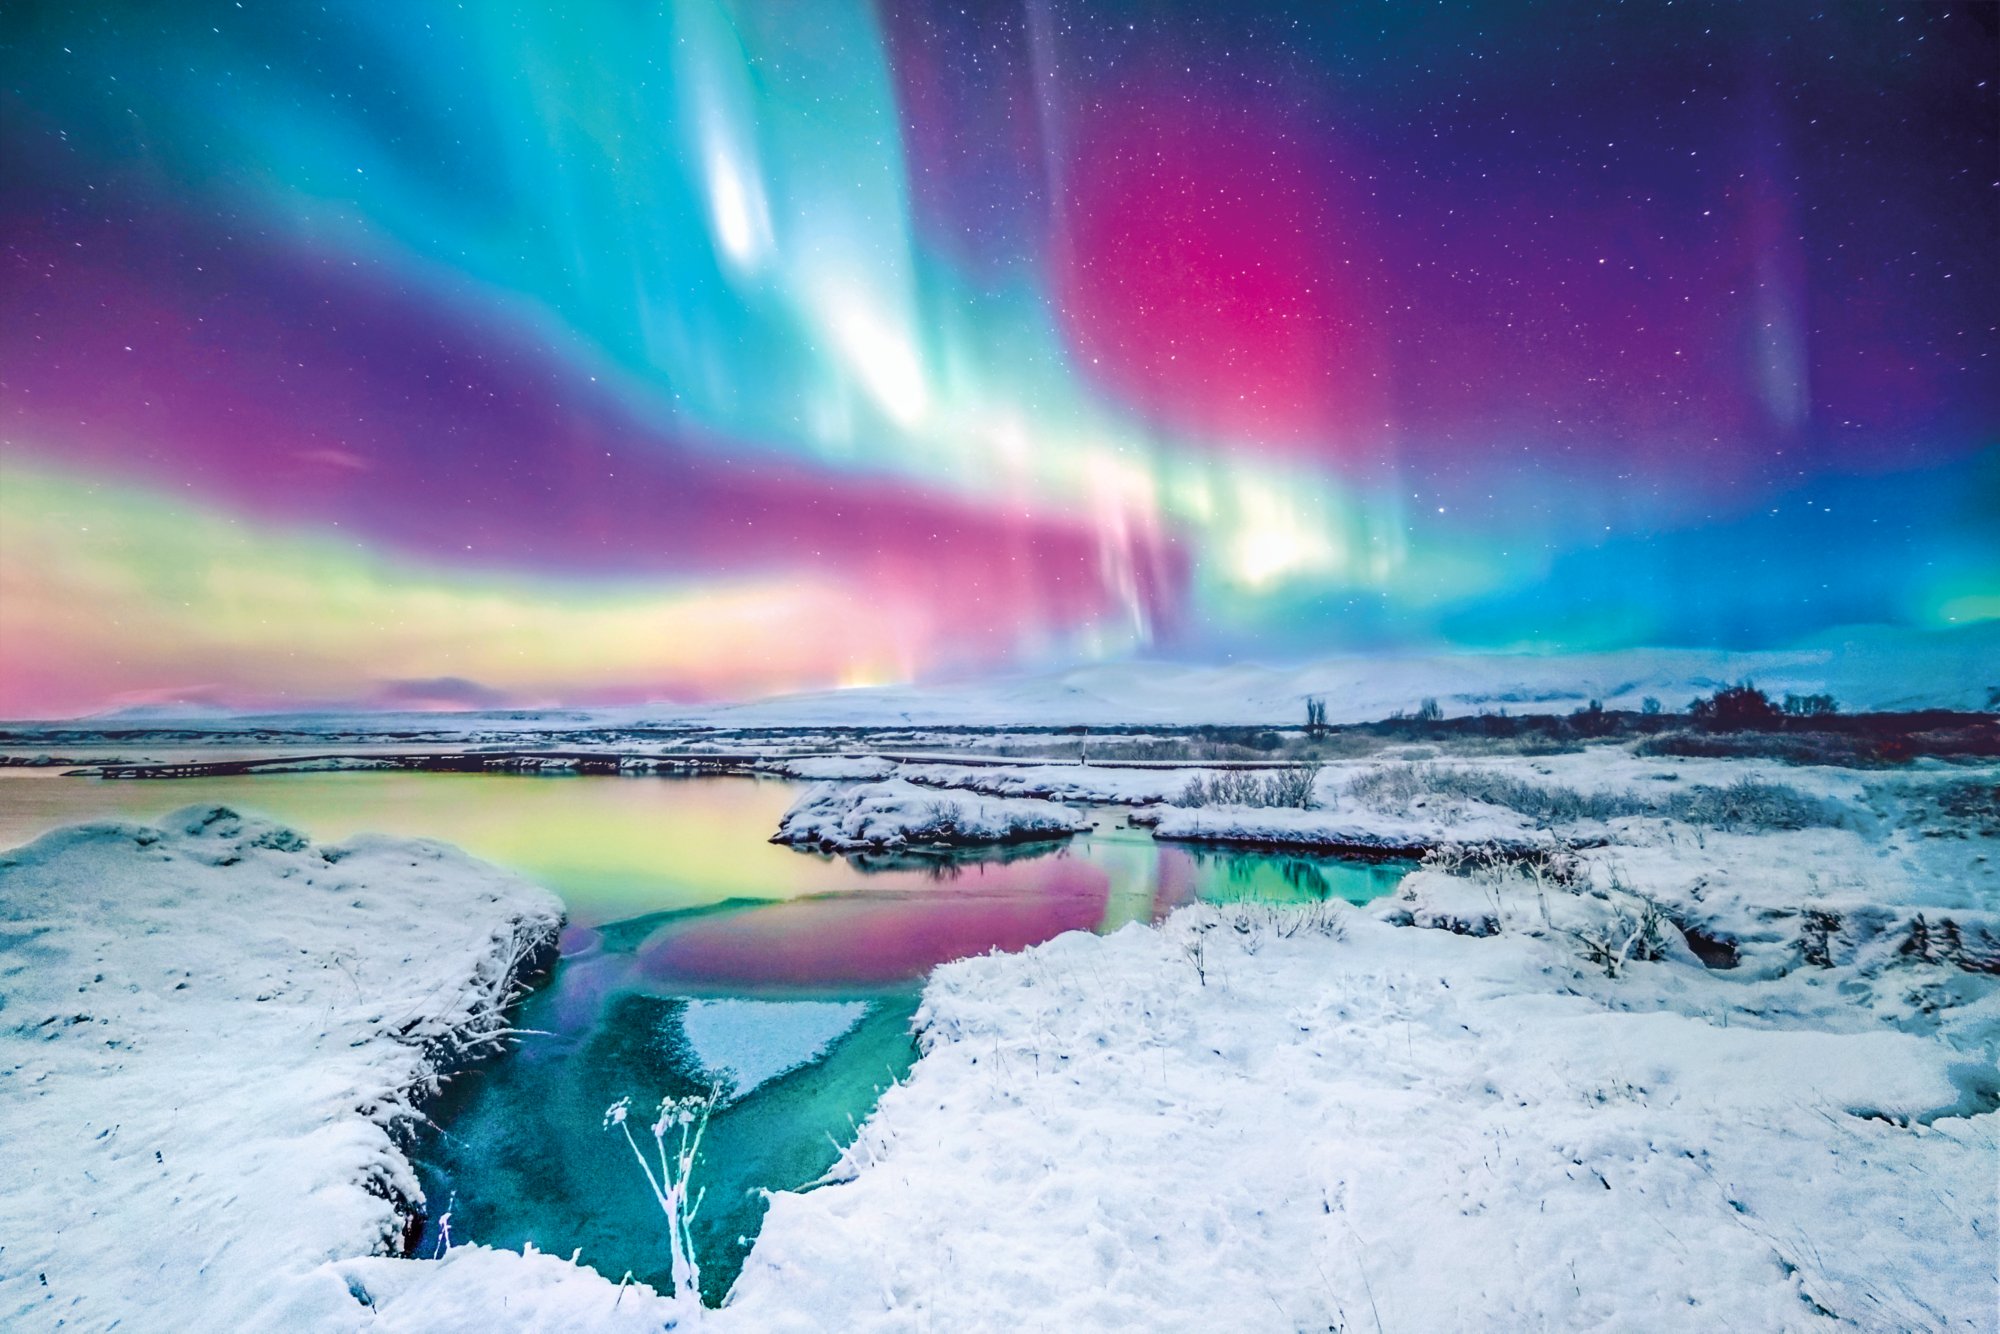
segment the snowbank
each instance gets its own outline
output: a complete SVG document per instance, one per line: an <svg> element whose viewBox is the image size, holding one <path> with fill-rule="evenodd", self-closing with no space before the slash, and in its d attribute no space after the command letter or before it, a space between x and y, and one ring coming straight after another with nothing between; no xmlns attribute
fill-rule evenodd
<svg viewBox="0 0 2000 1334"><path fill-rule="evenodd" d="M960 846L1003 843L1060 837L1089 828L1089 819L1070 809L1040 800L999 798L964 792L927 789L899 779L860 785L821 784L807 791L788 809L771 841L840 851L895 849L917 844Z"/></svg>
<svg viewBox="0 0 2000 1334"><path fill-rule="evenodd" d="M890 1091L845 1162L846 1182L776 1199L726 1315L728 1329L793 1330L1224 1328L1235 1330L1569 1328L1820 1329L1825 1311L1868 1328L1983 1328L1993 1309L1996 1116L1963 1116L1971 1066L1945 1043L1902 1033L1807 1031L1738 1007L1722 1022L1661 1010L1658 979L1640 979L1617 1000L1576 994L1577 961L1557 943L1508 933L1485 939L1387 925L1355 911L1185 909L1160 930L1132 926L1107 939L1071 934L1019 955L970 958L934 973L920 1017L926 1051L907 1083ZM1723 987L1694 966L1655 964L1676 982Z"/></svg>
<svg viewBox="0 0 2000 1334"><path fill-rule="evenodd" d="M1152 824L1156 839L1304 850L1338 854L1417 857L1442 842L1477 841L1523 850L1533 847L1533 828L1510 813L1489 807L1448 821L1356 812L1232 806L1186 808L1169 806L1150 809L1134 820Z"/></svg>
<svg viewBox="0 0 2000 1334"><path fill-rule="evenodd" d="M830 755L795 758L770 762L769 771L793 778L817 781L880 781L894 776L899 768L895 762L879 756L866 755L860 756Z"/></svg>
<svg viewBox="0 0 2000 1334"><path fill-rule="evenodd" d="M152 826L104 823L58 831L0 857L0 1142L8 1146L8 1188L0 1198L0 1324L12 1329L343 1329L360 1327L369 1313L328 1261L400 1248L405 1224L391 1200L421 1197L393 1133L445 1061L492 1050L519 967L556 937L561 905L547 892L437 844L372 838L321 848L293 831L219 808L188 808Z"/></svg>
<svg viewBox="0 0 2000 1334"><path fill-rule="evenodd" d="M337 1266L343 1277L368 1296L374 1317L358 1327L370 1334L656 1334L676 1327L677 1307L644 1285L614 1283L589 1268L529 1247L525 1254L481 1245L459 1245L435 1262L371 1257L352 1259Z"/></svg>
<svg viewBox="0 0 2000 1334"><path fill-rule="evenodd" d="M902 765L901 776L920 785L970 790L1003 797L1039 798L1070 802L1141 804L1167 801L1184 791L1196 770L1191 767L1154 769L1062 763L981 766L929 763Z"/></svg>

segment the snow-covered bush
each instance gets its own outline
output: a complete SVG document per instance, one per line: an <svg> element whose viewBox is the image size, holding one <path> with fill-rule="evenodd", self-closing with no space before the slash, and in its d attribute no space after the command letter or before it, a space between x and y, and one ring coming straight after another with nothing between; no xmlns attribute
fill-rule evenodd
<svg viewBox="0 0 2000 1334"><path fill-rule="evenodd" d="M1244 900L1217 907L1217 917L1220 924L1251 943L1266 935L1286 940L1301 936L1320 936L1335 940L1344 939L1345 931L1342 915L1346 910L1338 900L1323 900L1297 905Z"/></svg>
<svg viewBox="0 0 2000 1334"><path fill-rule="evenodd" d="M1602 911L1590 913L1584 921L1569 925L1559 925L1545 895L1541 900L1545 923L1569 938L1586 961L1603 970L1607 978L1617 979L1630 961L1656 961L1666 957L1672 926L1660 904L1650 896L1634 893L1614 880L1611 890L1588 896L1605 906Z"/></svg>
<svg viewBox="0 0 2000 1334"><path fill-rule="evenodd" d="M1436 784L1434 766L1405 763L1379 766L1368 770L1351 780L1346 789L1346 795L1355 802L1384 812L1403 814L1442 795Z"/></svg>
<svg viewBox="0 0 2000 1334"><path fill-rule="evenodd" d="M1300 763L1264 771L1228 770L1196 775L1173 803L1183 807L1236 806L1313 809L1319 806L1316 789L1321 766L1316 763Z"/></svg>
<svg viewBox="0 0 2000 1334"><path fill-rule="evenodd" d="M1743 778L1721 788L1698 785L1673 794L1660 804L1659 812L1688 823L1744 832L1759 832L1839 825L1842 813L1832 803L1805 795L1792 787Z"/></svg>
<svg viewBox="0 0 2000 1334"><path fill-rule="evenodd" d="M1519 877L1533 882L1539 890L1551 887L1570 888L1589 883L1588 869L1582 859L1579 844L1560 837L1550 837L1547 842L1528 848L1493 842L1448 842L1435 845L1421 860L1424 868L1498 885Z"/></svg>
<svg viewBox="0 0 2000 1334"><path fill-rule="evenodd" d="M1601 822L1637 816L1666 817L1692 824L1750 832L1838 825L1843 815L1837 805L1805 795L1792 787L1745 778L1721 788L1696 785L1659 798L1632 791L1585 792L1563 784L1538 782L1493 769L1453 768L1422 764L1378 767L1351 781L1347 794L1364 805L1399 814L1443 800L1475 801L1512 810L1545 828L1590 821Z"/></svg>
<svg viewBox="0 0 2000 1334"><path fill-rule="evenodd" d="M1346 939L1345 915L1351 910L1335 899L1302 904L1285 904L1244 900L1220 904L1198 904L1179 911L1164 929L1174 938L1201 986L1206 986L1218 956L1209 938L1231 942L1246 955L1255 955L1267 941L1319 938L1337 942Z"/></svg>
<svg viewBox="0 0 2000 1334"><path fill-rule="evenodd" d="M1464 894L1448 888L1450 882L1428 877L1405 889L1389 919L1399 924L1445 929L1477 937L1496 934L1511 922L1532 933L1567 938L1586 962L1617 979L1630 961L1658 961L1671 953L1679 934L1665 910L1653 897L1633 890L1613 871L1606 887L1598 888L1576 844L1559 839L1529 852L1493 844L1443 844L1424 857L1422 867L1478 889ZM1531 894L1534 907L1523 921L1516 913Z"/></svg>

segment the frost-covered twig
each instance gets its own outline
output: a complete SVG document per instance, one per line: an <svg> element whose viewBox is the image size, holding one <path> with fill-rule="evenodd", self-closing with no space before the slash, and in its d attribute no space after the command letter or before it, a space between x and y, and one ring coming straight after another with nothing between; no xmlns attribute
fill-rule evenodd
<svg viewBox="0 0 2000 1334"><path fill-rule="evenodd" d="M705 1196L705 1188L689 1196L692 1173L710 1117L729 1092L727 1082L717 1081L705 1095L663 1099L651 1128L658 1161L657 1174L627 1124L630 1098L621 1099L605 1111L604 1127L619 1127L643 1172L668 1225L674 1297L692 1310L700 1309L700 1272L691 1229ZM677 1130L677 1142L670 1156L666 1139Z"/></svg>

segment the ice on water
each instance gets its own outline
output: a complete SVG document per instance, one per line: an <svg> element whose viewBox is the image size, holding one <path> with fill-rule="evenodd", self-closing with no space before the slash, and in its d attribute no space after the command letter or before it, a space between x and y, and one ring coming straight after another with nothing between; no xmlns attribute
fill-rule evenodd
<svg viewBox="0 0 2000 1334"><path fill-rule="evenodd" d="M690 1000L681 1017L682 1030L695 1056L708 1072L730 1077L737 1098L773 1079L816 1060L865 1018L870 1006L864 1001L773 1001L730 998Z"/></svg>

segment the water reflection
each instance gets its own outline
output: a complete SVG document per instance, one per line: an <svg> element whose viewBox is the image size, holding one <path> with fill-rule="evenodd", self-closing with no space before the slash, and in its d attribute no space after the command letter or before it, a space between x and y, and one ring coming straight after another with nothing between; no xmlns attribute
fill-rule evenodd
<svg viewBox="0 0 2000 1334"><path fill-rule="evenodd" d="M429 1196L453 1209L455 1237L583 1255L598 1270L664 1285L669 1278L661 1220L621 1141L602 1135L597 1119L606 1105L628 1095L640 1104L699 1091L713 1075L680 1022L694 997L861 1002L866 1017L805 1065L775 1051L772 1063L791 1067L717 1113L700 1170L711 1195L696 1228L708 1298L718 1301L738 1271L763 1216L765 1191L801 1187L827 1171L886 1085L915 1058L908 1030L922 976L940 962L993 949L1015 950L1069 930L1108 930L1135 919L1155 919L1190 901L1369 899L1390 889L1407 868L1158 844L1141 830L1109 827L1072 843L896 858L785 854L852 877L841 891L766 901L731 898L567 930L559 967L526 1005L521 1024L540 1033L459 1083L436 1118L444 1130L421 1147L419 1168Z"/></svg>

